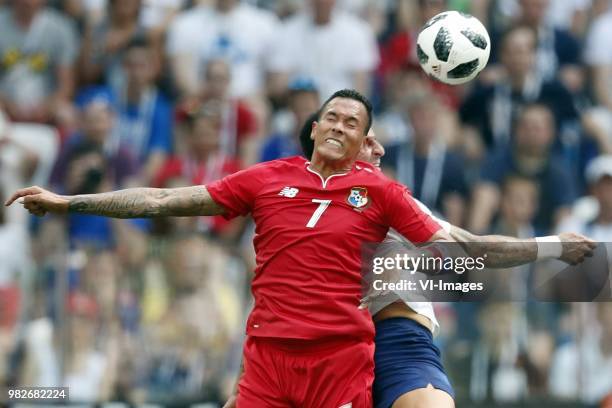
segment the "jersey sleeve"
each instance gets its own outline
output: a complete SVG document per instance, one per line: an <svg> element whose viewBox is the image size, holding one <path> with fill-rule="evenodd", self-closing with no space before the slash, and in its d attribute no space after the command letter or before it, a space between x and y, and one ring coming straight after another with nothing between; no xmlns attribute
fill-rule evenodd
<svg viewBox="0 0 612 408"><path fill-rule="evenodd" d="M225 219L230 219L239 216L243 216L251 212L257 195L263 185L265 178L266 168L265 163L250 167L246 169L232 174L205 186L214 201L226 209Z"/></svg>
<svg viewBox="0 0 612 408"><path fill-rule="evenodd" d="M417 205L425 214L430 216L433 220L435 222L445 231L450 234L451 230L451 224L448 222L440 218L436 217L433 213L427 206L417 199L413 198L414 201Z"/></svg>
<svg viewBox="0 0 612 408"><path fill-rule="evenodd" d="M392 183L387 188L385 204L385 214L388 224L406 238L412 242L417 243L427 242L431 237L435 233L442 228L439 224L434 221L430 215L423 211L415 201L410 192L406 187L396 183Z"/></svg>

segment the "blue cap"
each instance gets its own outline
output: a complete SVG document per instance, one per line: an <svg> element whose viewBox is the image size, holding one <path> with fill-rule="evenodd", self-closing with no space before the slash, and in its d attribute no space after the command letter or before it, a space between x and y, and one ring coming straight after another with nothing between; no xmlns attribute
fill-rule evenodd
<svg viewBox="0 0 612 408"><path fill-rule="evenodd" d="M104 86L91 86L84 89L79 93L75 99L76 106L83 110L88 106L93 103L100 103L108 105L109 109L113 109L115 104L115 99L113 94L109 88Z"/></svg>
<svg viewBox="0 0 612 408"><path fill-rule="evenodd" d="M292 79L289 83L288 88L290 92L301 92L299 91L308 92L318 92L318 89L316 83L312 78L304 76L299 76Z"/></svg>

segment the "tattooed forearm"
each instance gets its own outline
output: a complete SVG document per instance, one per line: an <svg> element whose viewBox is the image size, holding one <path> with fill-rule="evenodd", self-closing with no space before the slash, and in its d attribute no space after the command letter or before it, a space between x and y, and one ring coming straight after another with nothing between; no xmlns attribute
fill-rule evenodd
<svg viewBox="0 0 612 408"><path fill-rule="evenodd" d="M138 188L115 191L106 193L74 196L70 198L69 207L70 212L98 215L117 218L130 218L176 216L222 215L225 211L222 206L216 204L204 186L189 187L170 189Z"/></svg>
<svg viewBox="0 0 612 408"><path fill-rule="evenodd" d="M492 268L502 268L513 267L535 261L537 257L537 244L534 239L520 239L512 237L495 235L481 236L474 235L460 228L453 226L451 230L451 235L463 248L471 257L483 257L485 266Z"/></svg>

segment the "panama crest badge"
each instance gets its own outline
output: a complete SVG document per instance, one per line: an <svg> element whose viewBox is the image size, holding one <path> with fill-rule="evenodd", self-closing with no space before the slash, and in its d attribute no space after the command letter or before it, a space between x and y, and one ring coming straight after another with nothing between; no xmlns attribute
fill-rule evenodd
<svg viewBox="0 0 612 408"><path fill-rule="evenodd" d="M361 209L367 206L370 201L367 195L367 189L363 187L353 187L350 191L349 196L348 194L347 200L348 204L355 208Z"/></svg>

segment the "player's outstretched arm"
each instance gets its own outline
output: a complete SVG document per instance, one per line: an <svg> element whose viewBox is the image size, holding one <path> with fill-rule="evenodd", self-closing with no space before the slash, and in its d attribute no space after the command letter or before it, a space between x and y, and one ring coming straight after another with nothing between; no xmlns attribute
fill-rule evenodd
<svg viewBox="0 0 612 408"><path fill-rule="evenodd" d="M493 235L479 236L455 226L451 226L450 234L471 257L483 257L486 253L485 262L486 267L503 268L517 266L532 262L543 257L538 252L541 247L535 239L521 239L508 236ZM597 245L594 241L582 235L574 233L563 233L558 235L560 248L556 258L572 265L582 262L586 256L590 256ZM546 242L541 244L550 248L555 244Z"/></svg>
<svg viewBox="0 0 612 408"><path fill-rule="evenodd" d="M33 186L16 191L6 202L6 206L10 205L19 198L24 198L21 202L26 210L35 215L42 216L49 212L58 214L75 213L98 215L116 218L133 218L150 217L218 215L224 213L225 209L214 201L204 186L197 186L168 189L144 188L136 188L97 194L66 196L56 194L37 186Z"/></svg>

